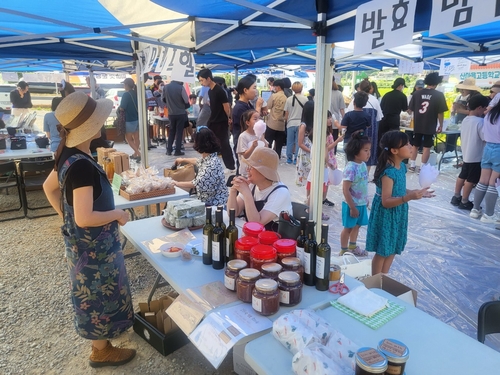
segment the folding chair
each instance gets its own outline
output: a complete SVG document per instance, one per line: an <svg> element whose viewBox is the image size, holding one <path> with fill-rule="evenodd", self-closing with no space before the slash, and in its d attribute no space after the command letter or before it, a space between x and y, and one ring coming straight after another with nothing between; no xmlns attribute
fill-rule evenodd
<svg viewBox="0 0 500 375"><path fill-rule="evenodd" d="M18 175L16 166L15 162L11 161L9 162L0 163L0 192L5 188L5 195L8 196L9 194L9 188L16 187L18 192L19 202L19 207L15 208L1 210L0 213L5 213L10 212L19 211L23 208L23 204L21 188L20 180ZM16 219L24 218L24 214L23 216L19 216L4 218L0 219L0 222L5 221Z"/></svg>
<svg viewBox="0 0 500 375"><path fill-rule="evenodd" d="M42 190L44 182L54 167L54 160L47 160L43 161L20 161L19 166L22 190L23 204L25 217L29 218L44 217L58 214L54 211L51 213L34 216L28 216L28 210L35 210L51 208L51 204L43 206L30 207L28 202L27 191L38 190Z"/></svg>
<svg viewBox="0 0 500 375"><path fill-rule="evenodd" d="M485 302L480 308L478 312L478 325L477 338L479 342L484 343L486 335L493 333L500 333L500 301L495 301Z"/></svg>

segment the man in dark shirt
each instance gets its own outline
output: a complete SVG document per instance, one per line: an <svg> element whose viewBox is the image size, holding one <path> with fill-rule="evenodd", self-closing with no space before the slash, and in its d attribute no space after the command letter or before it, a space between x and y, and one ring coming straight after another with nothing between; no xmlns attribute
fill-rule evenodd
<svg viewBox="0 0 500 375"><path fill-rule="evenodd" d="M172 81L163 87L163 98L168 110L168 117L170 124L170 130L168 138L166 155L172 155L173 143L175 139L175 156L180 156L185 154L180 150L183 143L183 134L184 128L188 120L186 109L190 108L189 99L185 90L182 82L176 81Z"/></svg>
<svg viewBox="0 0 500 375"><path fill-rule="evenodd" d="M208 69L202 69L197 76L202 86L208 87L210 88L208 93L209 97L211 113L210 117L207 123L208 128L214 132L220 141L222 158L227 169L232 171L235 170L235 162L233 152L230 146L229 137L230 108L228 98L226 91L213 80L212 72Z"/></svg>
<svg viewBox="0 0 500 375"><path fill-rule="evenodd" d="M384 95L381 101L381 107L383 114L383 118L379 124L379 140L385 132L392 130L398 130L400 125L400 115L402 111L407 111L408 107L407 98L402 92L406 85L404 78L397 78L392 85L393 90Z"/></svg>
<svg viewBox="0 0 500 375"><path fill-rule="evenodd" d="M443 94L435 89L441 83L442 79L437 72L427 74L424 81L426 88L415 92L410 101L408 112L414 114L414 127L413 150L410 162L409 171L415 172L415 162L419 147L423 146L422 165L428 162L430 155L430 149L433 145L434 139L434 135L442 131L444 116L444 112L448 111L446 100Z"/></svg>
<svg viewBox="0 0 500 375"><path fill-rule="evenodd" d="M24 81L20 81L17 85L17 89L10 91L10 100L12 104L12 115L19 116L22 114L27 112L29 108L32 108L31 96L30 96L28 84Z"/></svg>

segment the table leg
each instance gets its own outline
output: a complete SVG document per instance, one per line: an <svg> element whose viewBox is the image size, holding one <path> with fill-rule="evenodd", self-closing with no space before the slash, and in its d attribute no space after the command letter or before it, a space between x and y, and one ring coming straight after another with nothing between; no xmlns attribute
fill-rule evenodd
<svg viewBox="0 0 500 375"><path fill-rule="evenodd" d="M165 282L160 282L162 278L162 276L158 273L154 283L147 300L148 304L149 305L152 299L155 292L156 292L157 288L169 285L168 282L164 281Z"/></svg>

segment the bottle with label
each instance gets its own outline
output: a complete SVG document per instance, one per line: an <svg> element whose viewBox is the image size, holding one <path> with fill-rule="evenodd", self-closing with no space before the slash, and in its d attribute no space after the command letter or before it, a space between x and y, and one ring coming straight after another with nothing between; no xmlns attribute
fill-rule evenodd
<svg viewBox="0 0 500 375"><path fill-rule="evenodd" d="M224 235L224 231L221 225L222 219L222 211L218 210L216 212L216 224L213 229L212 242L212 267L215 269L223 269L225 264L224 247L224 242L225 237Z"/></svg>
<svg viewBox="0 0 500 375"><path fill-rule="evenodd" d="M328 290L329 286L330 259L331 253L331 249L328 243L328 224L323 224L321 228L321 243L317 246L316 259L316 279L315 281L316 289L320 291L324 291Z"/></svg>
<svg viewBox="0 0 500 375"><path fill-rule="evenodd" d="M229 220L229 225L226 229L225 233L226 239L226 250L225 254L226 258L226 263L235 258L234 252L235 243L238 238L238 229L235 224L235 209L230 209Z"/></svg>
<svg viewBox="0 0 500 375"><path fill-rule="evenodd" d="M304 284L310 286L314 286L315 284L316 253L317 248L317 244L315 239L314 228L315 224L313 220L309 220L307 224L307 239L305 243L304 250Z"/></svg>
<svg viewBox="0 0 500 375"><path fill-rule="evenodd" d="M223 233L223 246L224 244L223 251L225 255L226 247L226 234L225 236L226 230L226 224L224 223L223 214L221 217L221 226L224 232ZM218 211L221 211L222 215L224 212L224 206L222 205L220 205L216 207ZM227 260L226 261L227 263Z"/></svg>
<svg viewBox="0 0 500 375"><path fill-rule="evenodd" d="M300 258L301 264L304 264L304 248L306 240L307 240L306 231L307 220L306 217L301 217L300 220L301 225L300 228L300 234L298 238L297 237L296 250L296 257Z"/></svg>
<svg viewBox="0 0 500 375"><path fill-rule="evenodd" d="M203 228L203 254L202 258L203 264L208 265L212 264L212 237L214 228L212 224L212 220L211 207L206 207L206 223Z"/></svg>

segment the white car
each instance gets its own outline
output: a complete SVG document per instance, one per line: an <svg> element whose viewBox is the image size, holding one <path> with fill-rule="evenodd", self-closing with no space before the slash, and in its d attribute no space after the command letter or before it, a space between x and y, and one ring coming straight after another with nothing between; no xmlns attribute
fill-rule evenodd
<svg viewBox="0 0 500 375"><path fill-rule="evenodd" d="M109 89L106 94L106 99L109 99L113 101L113 108L111 112L110 117L116 117L116 111L120 104L122 96L124 95L125 91L124 89Z"/></svg>
<svg viewBox="0 0 500 375"><path fill-rule="evenodd" d="M10 111L11 109L10 92L15 89L16 89L16 85L9 85L4 84L0 85L0 108L1 108L5 111Z"/></svg>

